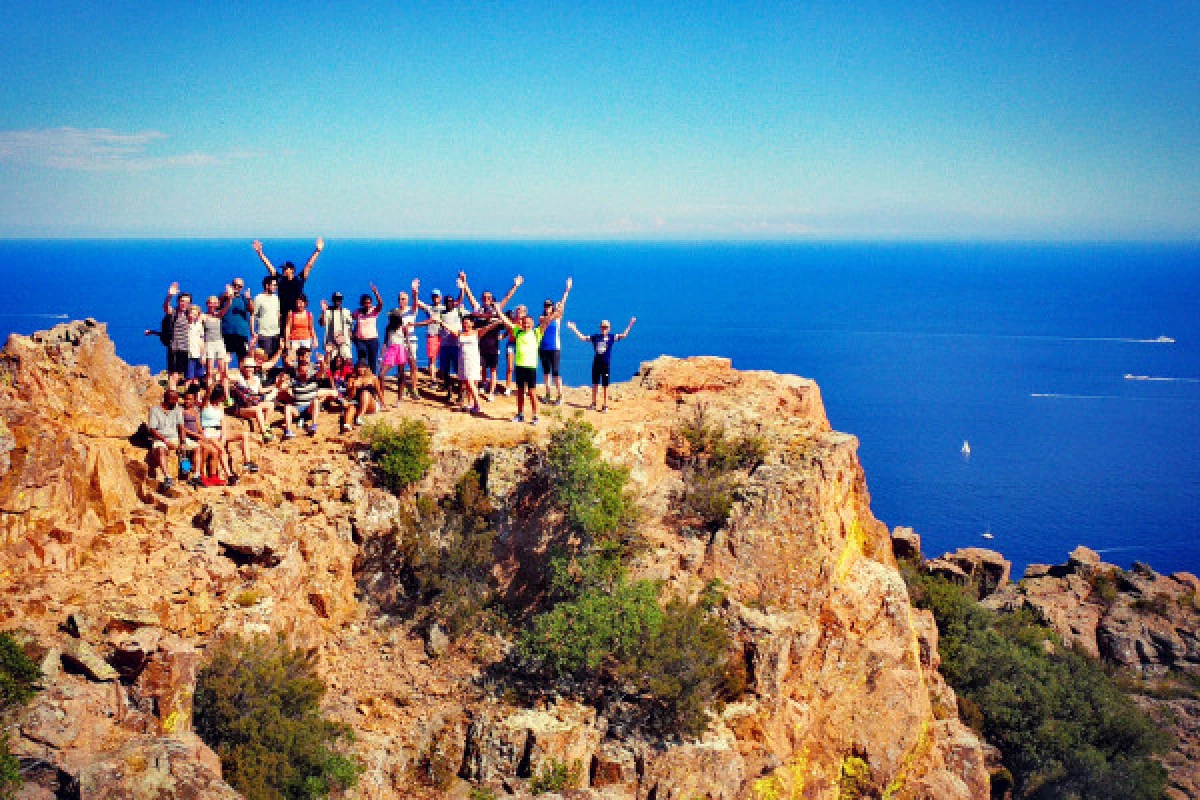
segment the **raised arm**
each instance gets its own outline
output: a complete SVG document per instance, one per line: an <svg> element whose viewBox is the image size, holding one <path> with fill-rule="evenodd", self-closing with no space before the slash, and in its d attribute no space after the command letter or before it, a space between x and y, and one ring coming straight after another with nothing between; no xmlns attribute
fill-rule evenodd
<svg viewBox="0 0 1200 800"><path fill-rule="evenodd" d="M552 313L548 316L550 320L560 319L565 315L565 303L566 303L573 284L572 278L568 277L565 287L564 294Z"/></svg>
<svg viewBox="0 0 1200 800"><path fill-rule="evenodd" d="M265 266L268 272L273 276L277 274L277 271L275 267L268 258L263 251L262 241L256 240L252 244L252 246Z"/></svg>
<svg viewBox="0 0 1200 800"><path fill-rule="evenodd" d="M318 237L315 243L315 247L314 251L307 262L302 274L302 277L307 280L313 268L318 257L323 250L324 246L324 241L322 237Z"/></svg>
<svg viewBox="0 0 1200 800"><path fill-rule="evenodd" d="M222 319L230 310L233 297L235 296L231 285L227 285L225 293L221 296L219 309L212 315Z"/></svg>
<svg viewBox="0 0 1200 800"><path fill-rule="evenodd" d="M420 299L420 279L414 279L411 284L412 296L414 310L423 310L428 314L432 314L432 307Z"/></svg>
<svg viewBox="0 0 1200 800"><path fill-rule="evenodd" d="M370 283L370 288L374 296L377 310L381 314L384 306L384 304L380 292L374 283Z"/></svg>
<svg viewBox="0 0 1200 800"><path fill-rule="evenodd" d="M628 336L636 321L636 317L631 317L626 329L620 334L615 337L618 340L624 339Z"/></svg>
<svg viewBox="0 0 1200 800"><path fill-rule="evenodd" d="M476 313L480 312L481 306L479 302L478 302L469 286L469 284L464 277L462 280L462 288L470 302L472 307L472 311Z"/></svg>
<svg viewBox="0 0 1200 800"><path fill-rule="evenodd" d="M499 319L502 321L507 328L512 329L514 326L512 320L510 320L508 316L505 315L503 311L498 309L497 311Z"/></svg>
<svg viewBox="0 0 1200 800"><path fill-rule="evenodd" d="M163 310L164 314L171 314L171 301L179 292L179 282L174 282L169 286L167 295L163 303Z"/></svg>
<svg viewBox="0 0 1200 800"><path fill-rule="evenodd" d="M573 321L568 321L566 325L581 341L586 342L590 342L590 338L580 332Z"/></svg>
<svg viewBox="0 0 1200 800"><path fill-rule="evenodd" d="M459 291L456 303L461 306L464 298L464 294L467 283L465 272L460 271L456 281L456 285Z"/></svg>
<svg viewBox="0 0 1200 800"><path fill-rule="evenodd" d="M328 301L322 299L320 304L321 312L318 323L321 327L327 327L327 317L329 313L329 306Z"/></svg>
<svg viewBox="0 0 1200 800"><path fill-rule="evenodd" d="M517 275L514 280L513 285L506 295L496 304L496 309L502 309L512 298L517 290L523 283L523 278L521 275Z"/></svg>

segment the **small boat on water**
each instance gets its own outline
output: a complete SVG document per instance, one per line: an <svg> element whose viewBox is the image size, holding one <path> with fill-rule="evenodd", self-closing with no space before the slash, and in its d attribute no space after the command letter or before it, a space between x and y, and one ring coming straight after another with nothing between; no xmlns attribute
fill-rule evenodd
<svg viewBox="0 0 1200 800"><path fill-rule="evenodd" d="M989 540L994 539L994 535L989 531L982 533L982 538Z"/></svg>
<svg viewBox="0 0 1200 800"><path fill-rule="evenodd" d="M964 440L961 450L961 454L962 454L964 458L969 458L971 454L971 449L968 441Z"/></svg>
<svg viewBox="0 0 1200 800"><path fill-rule="evenodd" d="M1175 339L1164 335L1161 335L1155 339L1154 342L1159 343L1175 343Z"/></svg>

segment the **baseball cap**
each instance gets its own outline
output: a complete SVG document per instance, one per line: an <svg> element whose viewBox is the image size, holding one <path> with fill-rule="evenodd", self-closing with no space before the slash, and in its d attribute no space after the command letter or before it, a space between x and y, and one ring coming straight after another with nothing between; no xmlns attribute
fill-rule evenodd
<svg viewBox="0 0 1200 800"><path fill-rule="evenodd" d="M431 293L431 296L435 296L439 297L442 296L441 290L434 288Z"/></svg>
<svg viewBox="0 0 1200 800"><path fill-rule="evenodd" d="M344 295L340 292L334 292L332 295L332 299L336 300L340 300L344 299Z"/></svg>

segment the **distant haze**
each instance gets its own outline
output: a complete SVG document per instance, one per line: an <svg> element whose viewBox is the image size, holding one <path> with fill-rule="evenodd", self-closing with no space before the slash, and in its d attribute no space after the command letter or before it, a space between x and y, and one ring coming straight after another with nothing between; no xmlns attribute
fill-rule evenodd
<svg viewBox="0 0 1200 800"><path fill-rule="evenodd" d="M18 2L5 6L5 41L0 53L0 227L1 237L308 237L783 239L795 238L1196 239L1200 221L1200 3L588 3L490 4Z"/></svg>

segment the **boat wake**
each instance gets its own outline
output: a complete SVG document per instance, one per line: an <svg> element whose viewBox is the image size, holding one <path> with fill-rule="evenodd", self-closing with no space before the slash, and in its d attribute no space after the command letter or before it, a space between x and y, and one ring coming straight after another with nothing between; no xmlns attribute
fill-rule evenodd
<svg viewBox="0 0 1200 800"><path fill-rule="evenodd" d="M1200 383L1200 378L1175 377L1143 375L1125 374L1124 379L1128 381L1159 382L1188 383Z"/></svg>
<svg viewBox="0 0 1200 800"><path fill-rule="evenodd" d="M61 313L36 313L20 312L16 313L0 312L0 317L23 318L65 319L69 319L69 315Z"/></svg>
<svg viewBox="0 0 1200 800"><path fill-rule="evenodd" d="M1090 395L1063 393L1030 393L1030 397L1037 398L1070 399L1123 399L1118 395Z"/></svg>

